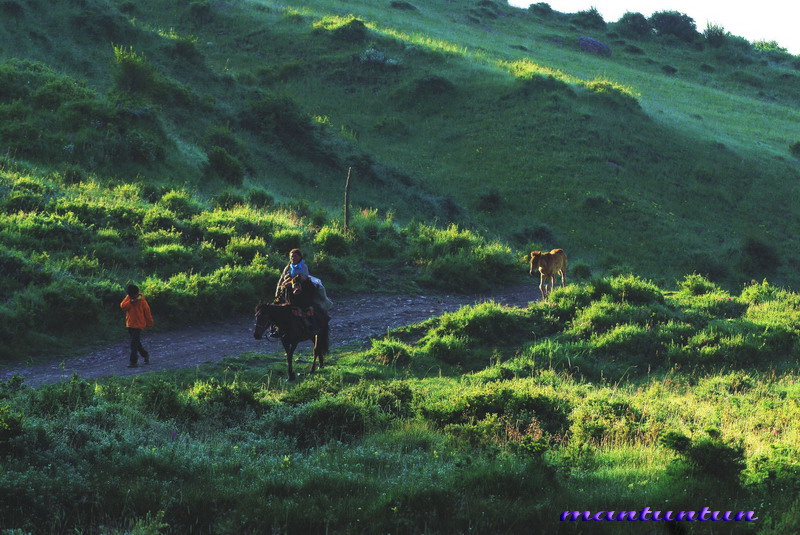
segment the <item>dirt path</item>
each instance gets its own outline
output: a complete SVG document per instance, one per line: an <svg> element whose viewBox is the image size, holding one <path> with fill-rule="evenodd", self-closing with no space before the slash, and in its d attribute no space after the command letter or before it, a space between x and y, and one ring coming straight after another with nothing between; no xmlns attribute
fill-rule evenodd
<svg viewBox="0 0 800 535"><path fill-rule="evenodd" d="M120 338L119 342L78 357L53 359L50 363L27 366L5 366L0 369L0 379L7 379L15 373L24 376L27 385L36 386L57 382L75 375L88 379L115 376L131 376L154 371L196 366L249 352L262 353L277 360L285 357L280 343L253 339L253 316L245 315L232 320L161 332L144 332L143 343L151 355L151 365L131 369L127 368L128 344L127 336ZM360 341L365 343L370 338L384 334L390 329L413 323L457 309L463 305L489 300L513 306L525 306L535 298L533 285L524 285L481 294L393 295L357 294L336 299L334 308L331 312L331 343L333 347ZM310 344L302 343L295 357L305 358L310 351Z"/></svg>

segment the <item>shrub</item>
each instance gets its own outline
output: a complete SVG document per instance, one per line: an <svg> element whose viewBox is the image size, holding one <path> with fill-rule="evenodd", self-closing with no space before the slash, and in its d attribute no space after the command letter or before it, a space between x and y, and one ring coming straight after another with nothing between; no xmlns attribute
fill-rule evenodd
<svg viewBox="0 0 800 535"><path fill-rule="evenodd" d="M570 416L572 440L579 444L589 442L597 444L605 440L620 441L628 441L635 438L642 416L640 412L634 408L624 399L616 399L608 397L602 397L598 395L585 401L581 404L574 408Z"/></svg>
<svg viewBox="0 0 800 535"><path fill-rule="evenodd" d="M429 355L433 357L449 364L456 364L463 363L466 359L469 348L467 341L464 337L460 337L451 334L447 334L442 336L434 336L430 337L422 349Z"/></svg>
<svg viewBox="0 0 800 535"><path fill-rule="evenodd" d="M745 467L743 446L727 443L714 436L691 439L677 432L667 432L660 440L661 444L682 456L687 463L691 472L697 476L710 476L715 479L731 484L738 485L742 471Z"/></svg>
<svg viewBox="0 0 800 535"><path fill-rule="evenodd" d="M632 275L614 277L610 281L611 287L617 299L623 302L638 304L663 303L664 299L663 293L655 284Z"/></svg>
<svg viewBox="0 0 800 535"><path fill-rule="evenodd" d="M438 325L429 336L453 335L459 337L465 337L472 343L495 345L512 343L516 341L530 337L531 333L530 325L526 320L525 316L517 311L493 302L487 302L472 306L464 307L455 312L442 314Z"/></svg>
<svg viewBox="0 0 800 535"><path fill-rule="evenodd" d="M244 151L242 143L238 136L226 125L223 126L215 125L210 127L204 138L204 144L209 147L220 147L226 150L230 155L241 156Z"/></svg>
<svg viewBox="0 0 800 535"><path fill-rule="evenodd" d="M181 219L188 219L202 212L202 206L194 199L190 193L184 190L175 190L173 189L162 196L158 203L159 205L163 206Z"/></svg>
<svg viewBox="0 0 800 535"><path fill-rule="evenodd" d="M704 38L709 45L714 48L719 48L724 44L729 34L723 27L709 22L703 34Z"/></svg>
<svg viewBox="0 0 800 535"><path fill-rule="evenodd" d="M270 243L272 250L280 252L282 254L287 254L292 249L301 247L304 237L302 231L295 229L282 229L271 236Z"/></svg>
<svg viewBox="0 0 800 535"><path fill-rule="evenodd" d="M335 227L325 226L318 231L313 243L318 246L323 251L334 256L343 256L347 254L350 249L350 241L343 231Z"/></svg>
<svg viewBox="0 0 800 535"><path fill-rule="evenodd" d="M793 156L800 158L800 141L797 141L790 145L790 151Z"/></svg>
<svg viewBox="0 0 800 535"><path fill-rule="evenodd" d="M478 210L485 212L495 212L501 208L503 204L503 199L500 193L496 188L492 188L490 191L480 194L478 200Z"/></svg>
<svg viewBox="0 0 800 535"><path fill-rule="evenodd" d="M362 42L368 37L368 29L364 22L352 15L346 17L336 16L327 16L314 23L313 27L315 31L328 31L334 38L349 42Z"/></svg>
<svg viewBox="0 0 800 535"><path fill-rule="evenodd" d="M697 32L695 23L693 19L687 15L674 11L660 11L654 13L648 20L649 23L659 36L670 35L676 37L682 41L687 42L692 42L701 35Z"/></svg>
<svg viewBox="0 0 800 535"><path fill-rule="evenodd" d="M370 425L375 421L375 411L365 407L362 403L336 398L323 398L306 404L299 408L289 421L278 425L278 430L297 439L298 445L302 447L317 446L333 440L348 442L362 436Z"/></svg>
<svg viewBox="0 0 800 535"><path fill-rule="evenodd" d="M153 246L145 248L142 253L146 265L152 269L155 269L162 273L174 273L183 271L193 266L193 252L183 245L173 243Z"/></svg>
<svg viewBox="0 0 800 535"><path fill-rule="evenodd" d="M615 27L620 34L631 38L640 39L645 38L651 35L653 31L651 24L643 14L636 12L626 12L617 22Z"/></svg>
<svg viewBox="0 0 800 535"><path fill-rule="evenodd" d="M411 361L413 348L396 338L388 337L387 338L373 339L371 349L369 350L370 360L382 365L407 366Z"/></svg>
<svg viewBox="0 0 800 535"><path fill-rule="evenodd" d="M682 292L692 296L697 296L712 293L720 292L721 290L719 286L711 282L706 278L701 275L695 274L690 274L685 276L683 280L678 282L678 289Z"/></svg>
<svg viewBox="0 0 800 535"><path fill-rule="evenodd" d="M571 17L572 22L576 25L583 28L598 29L602 30L607 25L602 16L595 7L592 7L588 10L578 12Z"/></svg>
<svg viewBox="0 0 800 535"><path fill-rule="evenodd" d="M590 279L592 276L591 267L584 262L577 262L568 267L569 271L568 275L575 279Z"/></svg>
<svg viewBox="0 0 800 535"><path fill-rule="evenodd" d="M248 102L247 109L241 116L242 124L247 128L268 138L278 139L287 149L296 153L306 153L310 151L314 156L322 150L315 134L316 130L314 123L308 115L304 114L296 102L289 97L260 94Z"/></svg>
<svg viewBox="0 0 800 535"><path fill-rule="evenodd" d="M390 3L390 7L395 9L402 10L416 11L418 9L414 5L402 0L392 0Z"/></svg>
<svg viewBox="0 0 800 535"><path fill-rule="evenodd" d="M14 411L9 405L0 405L0 453L5 453L8 447L8 442L17 437L22 435L23 431L23 415Z"/></svg>
<svg viewBox="0 0 800 535"><path fill-rule="evenodd" d="M548 3L542 2L537 3L529 5L528 9L536 15L542 17L546 17L550 16L553 12L552 8Z"/></svg>
<svg viewBox="0 0 800 535"><path fill-rule="evenodd" d="M89 100L97 98L97 94L80 83L75 80L64 77L60 77L48 81L43 85L35 90L31 96L32 100L38 108L50 111L53 111L63 104L72 101L84 100L85 99Z"/></svg>
<svg viewBox="0 0 800 535"><path fill-rule="evenodd" d="M275 203L274 197L266 190L262 188L253 188L247 191L247 201L249 205L255 208L265 208L271 206Z"/></svg>
<svg viewBox="0 0 800 535"><path fill-rule="evenodd" d="M213 18L213 14L211 4L209 0L194 0L189 5L189 14L192 21L199 24L204 24L210 22Z"/></svg>
<svg viewBox="0 0 800 535"><path fill-rule="evenodd" d="M411 92L414 98L425 98L433 96L449 95L455 93L457 86L447 79L437 75L432 75L415 80L412 84L412 88Z"/></svg>
<svg viewBox="0 0 800 535"><path fill-rule="evenodd" d="M231 209L237 206L245 204L245 198L239 193L233 190L227 189L229 190L224 190L213 197L212 201L215 206L222 209Z"/></svg>
<svg viewBox="0 0 800 535"><path fill-rule="evenodd" d="M155 133L142 129L133 129L126 132L124 140L124 154L130 159L139 163L150 163L163 161L166 155L164 140Z"/></svg>
<svg viewBox="0 0 800 535"><path fill-rule="evenodd" d="M267 256L267 248L265 240L260 237L242 236L233 236L228 243L226 247L226 252L236 257L241 261L247 263L251 262L258 253L263 256Z"/></svg>
<svg viewBox="0 0 800 535"><path fill-rule="evenodd" d="M175 213L163 206L155 205L150 207L144 215L142 222L142 228L146 230L169 230L181 227L181 221Z"/></svg>
<svg viewBox="0 0 800 535"><path fill-rule="evenodd" d="M740 264L742 270L746 275L757 277L765 272L769 273L774 271L781 263L777 252L774 246L769 244L754 236L748 236L743 241Z"/></svg>
<svg viewBox="0 0 800 535"><path fill-rule="evenodd" d="M127 49L121 46L113 46L115 61L118 67L114 78L117 89L128 92L148 94L153 92L157 86L157 77L154 69L146 60L144 56L136 53L131 46Z"/></svg>
<svg viewBox="0 0 800 535"><path fill-rule="evenodd" d="M18 19L24 16L25 12L22 6L17 2L13 0L4 0L0 5L0 10L4 15L9 17Z"/></svg>
<svg viewBox="0 0 800 535"><path fill-rule="evenodd" d="M206 167L206 171L207 175L217 177L232 185L241 185L245 174L244 167L238 159L230 154L223 147L213 146L208 153L208 161Z"/></svg>

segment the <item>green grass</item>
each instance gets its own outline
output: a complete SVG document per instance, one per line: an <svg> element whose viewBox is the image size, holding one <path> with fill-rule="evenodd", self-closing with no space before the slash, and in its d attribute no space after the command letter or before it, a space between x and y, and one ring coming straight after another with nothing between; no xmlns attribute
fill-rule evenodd
<svg viewBox="0 0 800 535"><path fill-rule="evenodd" d="M746 532L797 532L798 428L798 248L791 223L797 219L798 59L771 46L725 36L719 47L662 37L629 39L615 23L587 30L588 12L577 16L511 8L499 2L254 2L176 4L93 0L38 9L31 3L5 2L0 20L0 287L0 358L21 359L55 346L69 350L118 328L120 291L129 280L141 283L163 327L250 310L253 295L269 295L289 249L300 245L332 291L476 290L517 280L529 250L563 247L577 275L548 302L516 310L489 302L398 330L364 348L340 348L325 373L287 386L284 364L248 354L211 367L94 383L75 379L33 390L12 379L0 386L0 528L37 532L388 532L407 533L581 531L556 520L565 509L658 508L755 510L761 521L735 526ZM339 216L345 176L352 170L353 218L348 232ZM585 34L611 46L611 57L582 53L576 41ZM599 532L637 531L631 526L597 524ZM689 531L724 530L731 526L685 525Z"/></svg>
<svg viewBox="0 0 800 535"><path fill-rule="evenodd" d="M738 531L771 533L770 529L796 529L792 495L797 483L799 444L797 349L800 345L798 295L765 284L752 286L733 298L743 305L727 319L733 330L746 330L766 302L783 312L772 319L771 329L784 331L789 348L764 345L756 362L712 361L688 349L688 339L726 316L699 316L714 285L696 277L688 278L677 292L656 293L646 280L618 277L576 286L589 297L571 313L576 318L615 314L611 308L597 313L599 303L633 303L640 309L657 312L620 317L607 334L648 321L647 347L668 347L687 354L678 367L662 354L645 368L640 341L620 338L614 363L597 372L605 348L593 337L577 337L570 321L559 321L571 288L555 290L552 301L517 310L490 303L464 308L411 328L424 336L406 341L408 326L377 340L366 350L339 349L324 372L287 385L284 362L251 353L207 367L92 383L77 378L33 390L13 378L0 386L0 493L5 526L27 530L128 529L135 524L154 526L155 532L236 532L256 530L266 522L281 530L362 532L365 526L382 531L447 533L468 530L522 533L534 522L544 530L560 530L560 514L567 510L692 510L755 511L758 523L736 525ZM660 331L678 316L691 321L680 338L665 339ZM460 347L440 350L452 336L465 341ZM605 534L633 526L598 527ZM705 532L706 527L686 523L689 532Z"/></svg>
<svg viewBox="0 0 800 535"><path fill-rule="evenodd" d="M753 278L795 286L797 251L788 226L797 191L793 125L797 123L795 57L727 36L720 46L692 46L664 38L622 39L613 23L600 30L583 30L572 16L554 13L547 16L502 5L457 5L429 2L421 9L398 9L369 2L350 2L346 8L321 0L296 5L249 1L224 9L201 5L163 7L157 1L125 6L96 1L82 15L66 5L47 13L31 12L7 25L17 58L42 62L24 67L5 54L14 92L1 100L7 117L4 150L16 159L77 165L106 179L141 178L150 183L195 187L212 197L222 189L260 188L280 202L303 196L337 212L346 170L353 167L353 200L359 206L393 213L397 221L455 222L524 249L560 246L599 273L633 269L666 285L688 272L699 271L732 289ZM65 39L64 56L54 59L42 42L22 37L24 28L35 26ZM612 57L597 57L579 51L576 38L586 33L611 44ZM756 234L778 261L761 267L744 253ZM48 84L82 89L46 98ZM52 105L65 119L44 130ZM744 67L763 83L758 88L742 81ZM93 29L78 36L72 27L80 18ZM77 121L86 110L99 127ZM663 65L674 67L676 74L664 74Z"/></svg>
<svg viewBox="0 0 800 535"><path fill-rule="evenodd" d="M6 274L0 284L6 298L0 309L0 358L4 360L24 360L26 356L50 351L56 337L62 337L59 346L69 350L90 332L95 337L106 337L119 327L120 315L117 305L129 280L137 283L148 298L162 329L250 312L258 299L271 296L288 250L301 246L316 276L322 278L331 291L361 290L388 291L409 288L467 289L488 288L495 273L516 255L509 247L454 225L444 228L416 222L403 227L373 209L354 213L347 233L328 212L306 204L276 204L258 188L247 189L247 194L209 198L180 189L133 183L117 185L88 178L73 184L66 173L52 173L45 178L37 168L11 166L0 169L0 188L5 194L0 204L0 265ZM519 281L523 273L521 263L508 271L506 283Z"/></svg>

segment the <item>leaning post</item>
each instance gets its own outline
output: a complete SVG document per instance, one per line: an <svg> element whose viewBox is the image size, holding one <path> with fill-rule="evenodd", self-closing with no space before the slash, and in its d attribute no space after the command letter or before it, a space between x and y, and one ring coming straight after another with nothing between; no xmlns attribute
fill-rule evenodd
<svg viewBox="0 0 800 535"><path fill-rule="evenodd" d="M350 183L351 173L352 167L349 167L348 170L347 177L345 185L344 200L344 230L346 234L349 230L349 226L350 212L349 210L350 206L349 199L350 187Z"/></svg>

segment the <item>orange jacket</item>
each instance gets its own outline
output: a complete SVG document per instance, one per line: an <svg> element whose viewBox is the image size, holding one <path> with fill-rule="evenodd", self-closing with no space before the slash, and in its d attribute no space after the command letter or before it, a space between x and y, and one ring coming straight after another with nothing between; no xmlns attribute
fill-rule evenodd
<svg viewBox="0 0 800 535"><path fill-rule="evenodd" d="M120 303L120 308L126 312L126 327L142 329L146 327L152 327L154 324L150 308L144 296L140 294L136 301L131 301L130 296L126 296L124 300Z"/></svg>

